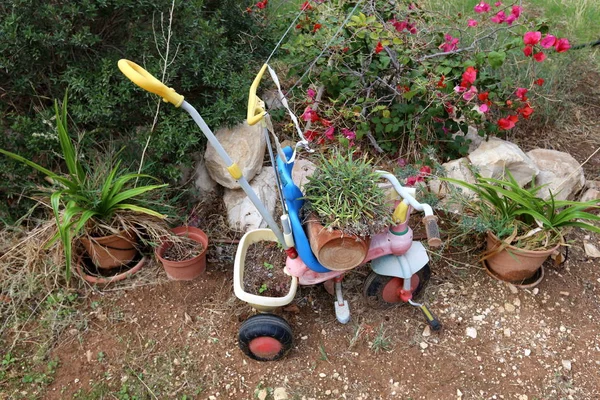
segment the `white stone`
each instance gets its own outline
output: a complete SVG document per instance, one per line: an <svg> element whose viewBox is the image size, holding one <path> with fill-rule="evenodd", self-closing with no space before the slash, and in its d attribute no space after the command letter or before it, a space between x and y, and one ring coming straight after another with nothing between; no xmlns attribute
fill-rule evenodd
<svg viewBox="0 0 600 400"><path fill-rule="evenodd" d="M532 160L516 145L510 142L495 138L490 136L489 140L482 142L480 146L474 151L470 153L468 157L472 165L477 168L481 176L487 178L497 178L502 179L506 175L505 171L509 171L521 187L528 183L538 174L539 170Z"/></svg>
<svg viewBox="0 0 600 400"><path fill-rule="evenodd" d="M230 129L226 128L221 129L214 134L230 157L240 168L245 178L250 181L261 171L265 152L266 144L263 130L260 124L253 126L248 126L246 122ZM223 186L231 189L240 188L239 184L230 175L224 162L218 154L215 148L209 142L205 154L205 161L208 172L213 179Z"/></svg>
<svg viewBox="0 0 600 400"><path fill-rule="evenodd" d="M518 293L518 288L514 285L510 283L507 283L507 285L511 293L516 294Z"/></svg>
<svg viewBox="0 0 600 400"><path fill-rule="evenodd" d="M243 232L267 226L266 222L246 194L242 189L225 189L223 199L227 212L229 225L232 229ZM273 215L278 196L276 186L276 180L274 172L271 168L266 168L252 181L251 186L270 214Z"/></svg>
<svg viewBox="0 0 600 400"><path fill-rule="evenodd" d="M600 190L589 188L591 189L587 189L581 197L580 200L582 202L586 202L590 201L595 200L597 201L597 205L600 205Z"/></svg>
<svg viewBox="0 0 600 400"><path fill-rule="evenodd" d="M256 395L259 400L265 400L267 396L268 392L266 388L262 388L264 389L260 389L260 390Z"/></svg>
<svg viewBox="0 0 600 400"><path fill-rule="evenodd" d="M483 137L478 134L478 130L474 127L470 126L468 128L467 134L465 135L465 139L470 140L471 140L468 151L470 153L477 149L481 144L484 140L484 137Z"/></svg>
<svg viewBox="0 0 600 400"><path fill-rule="evenodd" d="M288 396L286 388L282 387L279 387L274 389L273 396L274 400L288 400Z"/></svg>
<svg viewBox="0 0 600 400"><path fill-rule="evenodd" d="M515 306L509 303L505 303L504 307L507 312L514 312L515 310Z"/></svg>
<svg viewBox="0 0 600 400"><path fill-rule="evenodd" d="M528 357L531 355L531 350L529 349L525 349L524 351L524 355Z"/></svg>
<svg viewBox="0 0 600 400"><path fill-rule="evenodd" d="M292 171L292 180L298 187L303 194L304 192L303 187L308 181L307 177L311 176L317 168L315 164L308 160L304 159L297 159L294 164Z"/></svg>
<svg viewBox="0 0 600 400"><path fill-rule="evenodd" d="M550 191L554 195L555 199L560 200L572 199L584 186L585 182L584 174L579 163L572 156L567 153L553 150L541 149L536 149L526 153L535 164L540 171L536 178L535 184L539 186L547 185L538 192L539 196L546 199L550 199Z"/></svg>
<svg viewBox="0 0 600 400"><path fill-rule="evenodd" d="M562 366L568 371L570 371L572 367L572 364L570 360L562 360Z"/></svg>
<svg viewBox="0 0 600 400"><path fill-rule="evenodd" d="M584 247L584 249L587 256L593 258L600 258L600 251L595 245L590 242L586 240L583 241Z"/></svg>
<svg viewBox="0 0 600 400"><path fill-rule="evenodd" d="M459 159L453 160L443 164L442 165L445 171L445 176L454 179L464 181L468 183L475 183L475 177L470 168L470 164L468 159L463 157ZM429 182L429 189L440 198L446 197L450 192L459 192L466 197L471 197L475 195L471 190L455 184L447 182L443 182L437 179L434 179Z"/></svg>
<svg viewBox="0 0 600 400"><path fill-rule="evenodd" d="M475 328L471 327L467 327L466 330L466 335L474 339L477 337L477 330Z"/></svg>
<svg viewBox="0 0 600 400"><path fill-rule="evenodd" d="M599 190L600 192L600 181L594 180L587 180L585 185L587 189L592 189Z"/></svg>
<svg viewBox="0 0 600 400"><path fill-rule="evenodd" d="M194 185L198 192L200 197L213 192L217 186L217 182L211 178L207 168L203 157L198 157L200 158L196 161L195 170L195 174Z"/></svg>
<svg viewBox="0 0 600 400"><path fill-rule="evenodd" d="M426 326L423 331L422 335L423 337L427 337L431 336L431 330L429 326L430 325L426 325Z"/></svg>
<svg viewBox="0 0 600 400"><path fill-rule="evenodd" d="M423 342L422 342L418 345L422 348L420 349L427 349L429 345L427 344L429 343Z"/></svg>

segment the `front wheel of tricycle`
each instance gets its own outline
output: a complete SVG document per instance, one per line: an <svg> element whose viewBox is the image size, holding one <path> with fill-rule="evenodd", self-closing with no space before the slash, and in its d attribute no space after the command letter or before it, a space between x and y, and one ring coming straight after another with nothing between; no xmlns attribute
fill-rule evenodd
<svg viewBox="0 0 600 400"><path fill-rule="evenodd" d="M282 318L273 314L258 314L251 317L244 322L239 329L238 340L239 347L246 355L255 360L262 361L275 361L281 359L288 353L292 346L293 342L293 335L292 330L288 323Z"/></svg>
<svg viewBox="0 0 600 400"><path fill-rule="evenodd" d="M393 306L404 302L397 294L399 289L403 288L404 279L396 277L386 276L380 275L372 271L365 281L363 290L363 294L370 306L377 308ZM423 268L413 275L411 281L412 295L413 299L417 297L422 290L425 283L429 280L431 273L428 263Z"/></svg>

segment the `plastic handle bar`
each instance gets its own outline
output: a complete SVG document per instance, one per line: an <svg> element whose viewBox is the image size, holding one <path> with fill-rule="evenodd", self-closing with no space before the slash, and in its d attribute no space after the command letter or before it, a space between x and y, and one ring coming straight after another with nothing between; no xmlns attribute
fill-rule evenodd
<svg viewBox="0 0 600 400"><path fill-rule="evenodd" d="M426 232L429 246L434 247L440 247L442 243L439 230L437 223L437 217L433 215L423 217L423 221L425 225Z"/></svg>
<svg viewBox="0 0 600 400"><path fill-rule="evenodd" d="M247 121L250 126L254 125L261 121L266 113L263 102L256 94L259 85L263 75L267 68L267 64L265 63L255 78L250 88L249 94L247 114Z"/></svg>
<svg viewBox="0 0 600 400"><path fill-rule="evenodd" d="M184 96L180 95L173 89L168 87L139 65L126 59L122 59L118 61L118 66L122 73L136 85L147 91L158 95L163 98L164 101L172 103L176 107L180 107L184 100Z"/></svg>

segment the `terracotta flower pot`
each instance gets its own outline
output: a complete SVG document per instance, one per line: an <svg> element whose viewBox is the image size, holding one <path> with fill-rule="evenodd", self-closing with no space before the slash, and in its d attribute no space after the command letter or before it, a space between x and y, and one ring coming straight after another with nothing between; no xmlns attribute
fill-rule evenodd
<svg viewBox="0 0 600 400"><path fill-rule="evenodd" d="M344 234L341 230L328 230L322 225L314 215L311 215L306 222L306 230L310 245L314 255L323 266L334 271L342 271L351 269L356 267L362 263L368 253L370 242L370 238L364 238L353 235Z"/></svg>
<svg viewBox="0 0 600 400"><path fill-rule="evenodd" d="M511 245L503 244L493 233L487 232L487 255L483 258L488 267L495 276L501 280L513 283L518 283L529 280L538 270L549 256L558 249L559 245L551 249L541 251L523 250Z"/></svg>
<svg viewBox="0 0 600 400"><path fill-rule="evenodd" d="M121 233L113 235L101 237L81 238L81 242L97 267L103 269L110 269L119 267L126 265L134 259L137 253L135 245L136 239L135 235L130 231L122 231Z"/></svg>
<svg viewBox="0 0 600 400"><path fill-rule="evenodd" d="M80 277L91 284L104 285L123 280L128 278L139 271L146 263L149 259L147 257L143 257L132 267L120 273L110 276L102 276L89 273L84 265L85 264L84 255L80 255L75 265L75 270ZM88 260L90 264L92 263Z"/></svg>
<svg viewBox="0 0 600 400"><path fill-rule="evenodd" d="M174 244L167 241L161 244L155 251L156 256L162 264L166 272L168 278L172 280L193 280L204 272L206 267L206 254L208 246L208 237L203 231L197 228L184 226L172 229L173 233L179 236L185 236L194 241L202 244L203 250L199 255L187 260L179 261L174 261L168 260L163 257L168 248Z"/></svg>

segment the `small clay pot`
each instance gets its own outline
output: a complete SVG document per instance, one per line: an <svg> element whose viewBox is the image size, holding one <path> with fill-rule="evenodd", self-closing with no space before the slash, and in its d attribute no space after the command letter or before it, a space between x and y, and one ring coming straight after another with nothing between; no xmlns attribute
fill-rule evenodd
<svg viewBox="0 0 600 400"><path fill-rule="evenodd" d="M352 269L363 263L369 249L370 239L347 234L337 230L328 230L320 223L315 215L311 214L306 222L306 230L312 252L321 264L325 267L333 271L342 271Z"/></svg>
<svg viewBox="0 0 600 400"><path fill-rule="evenodd" d="M492 255L484 257L487 266L496 278L512 283L528 281L536 273L547 258L558 249L559 245L549 250L536 251L520 249L514 246L505 244L492 233L488 231L487 236L487 253ZM501 249L500 250L500 246L505 246Z"/></svg>
<svg viewBox="0 0 600 400"><path fill-rule="evenodd" d="M164 259L163 256L167 250L173 243L166 241L161 244L155 251L156 256L162 264L169 279L174 280L192 280L199 276L205 271L206 265L206 254L208 246L208 237L200 228L183 226L172 229L173 233L179 236L185 236L192 240L202 244L203 248L202 253L191 259L180 261L173 261Z"/></svg>
<svg viewBox="0 0 600 400"><path fill-rule="evenodd" d="M92 284L104 285L123 280L128 278L139 271L148 261L148 257L143 257L132 267L120 273L110 276L93 275L88 272L84 266L86 257L84 255L80 255L75 265L76 273L84 280ZM87 263L92 264L92 262L88 259Z"/></svg>
<svg viewBox="0 0 600 400"><path fill-rule="evenodd" d="M102 269L111 269L124 266L131 262L136 257L137 251L135 246L136 238L134 234L130 231L123 231L117 234L101 237L90 237L92 238L83 237L80 239L87 252L96 266Z"/></svg>

